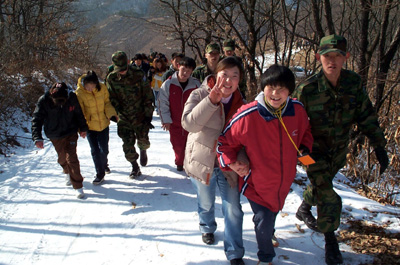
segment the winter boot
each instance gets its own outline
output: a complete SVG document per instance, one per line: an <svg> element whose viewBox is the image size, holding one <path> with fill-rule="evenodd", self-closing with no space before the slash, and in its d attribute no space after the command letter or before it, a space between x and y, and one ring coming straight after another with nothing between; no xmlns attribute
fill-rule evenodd
<svg viewBox="0 0 400 265"><path fill-rule="evenodd" d="M84 191L83 193L83 188L79 188L81 189L75 189L75 193L77 198L79 199L83 199L85 196Z"/></svg>
<svg viewBox="0 0 400 265"><path fill-rule="evenodd" d="M70 175L69 174L65 174L65 185L67 186L71 186L72 184L70 179Z"/></svg>
<svg viewBox="0 0 400 265"><path fill-rule="evenodd" d="M214 243L215 241L214 234L212 233L202 233L202 240L205 244L210 245Z"/></svg>
<svg viewBox="0 0 400 265"><path fill-rule="evenodd" d="M237 258L230 260L230 265L245 265L245 264L242 258Z"/></svg>
<svg viewBox="0 0 400 265"><path fill-rule="evenodd" d="M327 232L329 233L324 233L325 239L325 261L327 265L332 265L341 264L343 263L343 259L339 249L338 243L335 235L334 232Z"/></svg>
<svg viewBox="0 0 400 265"><path fill-rule="evenodd" d="M92 183L94 185L99 185L104 182L104 175L103 177L97 176L96 177Z"/></svg>
<svg viewBox="0 0 400 265"><path fill-rule="evenodd" d="M146 166L148 161L148 159L147 155L146 150L140 150L140 165L142 166Z"/></svg>
<svg viewBox="0 0 400 265"><path fill-rule="evenodd" d="M110 167L109 169L108 164L105 168L105 174L110 174L111 172Z"/></svg>
<svg viewBox="0 0 400 265"><path fill-rule="evenodd" d="M303 221L306 225L306 226L316 232L320 232L317 226L317 222L311 212L311 205L310 205L303 200L302 203L298 209L296 213L296 217L301 221Z"/></svg>
<svg viewBox="0 0 400 265"><path fill-rule="evenodd" d="M129 178L134 179L141 175L141 172L139 166L136 161L134 162L132 162L132 170L129 176Z"/></svg>

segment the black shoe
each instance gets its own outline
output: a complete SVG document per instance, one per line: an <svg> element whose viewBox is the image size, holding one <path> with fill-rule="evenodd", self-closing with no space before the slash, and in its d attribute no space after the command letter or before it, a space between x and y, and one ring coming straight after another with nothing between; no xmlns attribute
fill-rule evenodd
<svg viewBox="0 0 400 265"><path fill-rule="evenodd" d="M105 168L105 174L110 174L111 172L110 168L107 166Z"/></svg>
<svg viewBox="0 0 400 265"><path fill-rule="evenodd" d="M141 172L139 167L136 161L134 162L132 162L132 170L129 176L129 178L134 179L141 175Z"/></svg>
<svg viewBox="0 0 400 265"><path fill-rule="evenodd" d="M245 264L242 258L238 258L230 260L230 264L233 265L245 265Z"/></svg>
<svg viewBox="0 0 400 265"><path fill-rule="evenodd" d="M296 216L299 220L304 222L308 228L309 228L316 232L320 232L317 226L317 222L311 212L311 205L307 204L304 200L296 212Z"/></svg>
<svg viewBox="0 0 400 265"><path fill-rule="evenodd" d="M343 260L336 237L334 233L335 232L327 232L329 233L324 233L325 237L325 243L326 241L325 248L325 261L327 265L333 265L342 264Z"/></svg>
<svg viewBox="0 0 400 265"><path fill-rule="evenodd" d="M147 155L146 150L140 150L140 165L142 166L146 166L148 161L148 159Z"/></svg>
<svg viewBox="0 0 400 265"><path fill-rule="evenodd" d="M183 171L184 169L182 165L178 165L177 167L177 171Z"/></svg>
<svg viewBox="0 0 400 265"><path fill-rule="evenodd" d="M204 243L209 245L213 244L215 240L214 238L214 234L212 233L203 233L202 235L202 239Z"/></svg>
<svg viewBox="0 0 400 265"><path fill-rule="evenodd" d="M96 176L95 180L91 183L94 185L99 185L104 182L104 177L102 177Z"/></svg>

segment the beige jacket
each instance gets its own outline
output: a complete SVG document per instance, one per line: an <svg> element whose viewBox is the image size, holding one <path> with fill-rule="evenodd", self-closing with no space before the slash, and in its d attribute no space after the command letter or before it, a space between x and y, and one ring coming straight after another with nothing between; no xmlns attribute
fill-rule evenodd
<svg viewBox="0 0 400 265"><path fill-rule="evenodd" d="M225 125L225 116L223 104L214 105L210 100L208 96L211 89L207 84L209 76L198 89L194 90L189 97L184 107L182 118L182 127L189 132L187 140L185 152L184 167L187 175L196 179L209 186L209 184L216 161L216 154L217 140ZM244 102L238 89L233 95L234 99L228 116L231 117ZM226 176L229 182L232 187L236 186L237 178L237 174L228 173Z"/></svg>

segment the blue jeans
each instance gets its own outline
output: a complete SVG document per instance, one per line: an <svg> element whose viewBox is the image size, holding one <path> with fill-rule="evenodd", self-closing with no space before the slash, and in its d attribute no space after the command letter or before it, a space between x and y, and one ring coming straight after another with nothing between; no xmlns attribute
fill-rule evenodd
<svg viewBox="0 0 400 265"><path fill-rule="evenodd" d="M271 262L276 255L274 249L272 242L272 237L274 233L274 229L277 213L272 212L267 208L248 199L249 202L254 214L253 219L255 226L255 233L259 251L258 250L257 254L259 261L264 262Z"/></svg>
<svg viewBox="0 0 400 265"><path fill-rule="evenodd" d="M105 174L105 170L108 161L107 158L109 151L108 143L109 141L109 127L108 127L102 131L95 131L89 130L87 134L87 138L91 149L91 153L94 163L96 171L96 176L102 178Z"/></svg>
<svg viewBox="0 0 400 265"><path fill-rule="evenodd" d="M210 185L208 186L195 179L191 178L192 183L197 195L200 232L205 233L215 233L217 226L215 219L215 204L216 186L218 185L220 191L222 202L222 212L223 212L225 228L224 233L224 249L227 259L230 260L237 258L242 258L244 255L244 251L242 235L243 213L240 201L240 194L237 187L233 188L230 187L222 172L219 168L214 168L213 174L210 181Z"/></svg>

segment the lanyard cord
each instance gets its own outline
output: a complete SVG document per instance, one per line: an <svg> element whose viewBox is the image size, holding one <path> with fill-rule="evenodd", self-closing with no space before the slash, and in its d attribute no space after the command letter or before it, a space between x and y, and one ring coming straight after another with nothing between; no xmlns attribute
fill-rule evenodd
<svg viewBox="0 0 400 265"><path fill-rule="evenodd" d="M281 123L288 136L290 140L293 144L300 156L301 155L302 155L298 148L297 147L295 143L291 137L283 121L282 116L282 110L285 106L285 104L283 105L276 110L275 109L274 115L276 115Z"/></svg>

